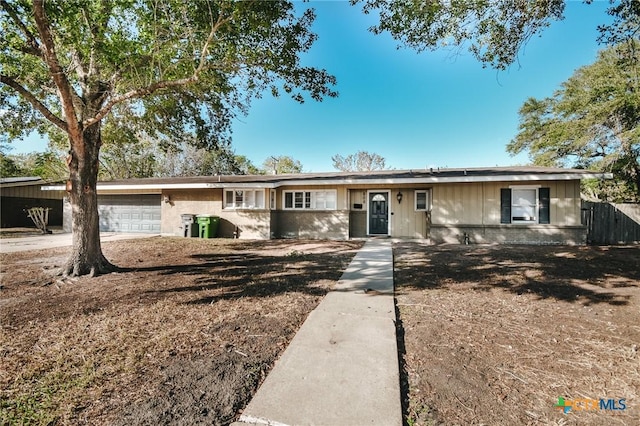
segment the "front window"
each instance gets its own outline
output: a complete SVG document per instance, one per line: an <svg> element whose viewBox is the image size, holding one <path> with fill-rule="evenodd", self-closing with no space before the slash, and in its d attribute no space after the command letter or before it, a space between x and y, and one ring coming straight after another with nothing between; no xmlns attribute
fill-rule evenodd
<svg viewBox="0 0 640 426"><path fill-rule="evenodd" d="M317 210L335 210L337 206L337 194L335 190L320 191L317 190L313 191L284 191L284 209Z"/></svg>
<svg viewBox="0 0 640 426"><path fill-rule="evenodd" d="M538 201L537 189L518 189L512 188L512 196L511 215L512 222L521 222L536 223L538 219L537 217L538 207L537 199Z"/></svg>
<svg viewBox="0 0 640 426"><path fill-rule="evenodd" d="M236 189L225 190L225 196L224 205L226 209L262 209L265 207L264 196L264 191L260 189L258 190Z"/></svg>

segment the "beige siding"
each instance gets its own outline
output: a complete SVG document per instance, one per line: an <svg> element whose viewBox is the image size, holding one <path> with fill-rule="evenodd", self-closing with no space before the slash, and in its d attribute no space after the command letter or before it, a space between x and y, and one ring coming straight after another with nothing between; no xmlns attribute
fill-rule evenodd
<svg viewBox="0 0 640 426"><path fill-rule="evenodd" d="M437 224L482 224L484 219L484 200L483 193L485 189L483 183L467 183L465 184L450 184L434 185L433 190L433 202L432 223ZM498 224L499 222L499 196L498 198Z"/></svg>
<svg viewBox="0 0 640 426"><path fill-rule="evenodd" d="M554 182L548 186L550 187L551 203L550 209L551 219L551 223L559 225L572 226L581 225L581 220L580 211L581 207L580 192L580 186L578 181L561 181L559 182Z"/></svg>
<svg viewBox="0 0 640 426"><path fill-rule="evenodd" d="M452 225L459 224L476 225L480 224L489 225L500 225L500 189L516 186L515 182L488 182L473 184L451 184L433 185L433 206L432 223L439 225ZM575 226L580 225L580 186L579 181L551 181L549 182L539 182L521 183L525 185L533 185L550 188L550 214L551 224L563 226Z"/></svg>
<svg viewBox="0 0 640 426"><path fill-rule="evenodd" d="M391 235L397 237L424 238L427 236L427 214L423 211L415 211L415 188L394 188L391 193L390 202ZM397 200L397 195L399 191L403 196L400 204Z"/></svg>
<svg viewBox="0 0 640 426"><path fill-rule="evenodd" d="M430 236L431 227L453 227L457 229L466 225L474 227L500 226L500 189L515 186L515 182L489 182L485 183L469 183L404 186L392 185L328 185L313 187L281 187L276 190L276 211L269 211L269 189L265 189L265 210L223 210L223 193L222 189L164 191L162 195L169 196L171 203L162 203L162 230L163 234L182 235L180 215L184 213L199 214L213 214L221 217L220 236L232 237L237 226L240 238L263 238L286 237L309 238L339 238L358 237L366 235L367 205L367 191L373 190L390 191L390 221L391 237L425 238ZM551 226L580 226L580 197L578 181L533 182L537 186L550 188L550 206ZM337 191L337 209L333 211L283 210L283 192L293 190L322 190L333 189ZM416 189L431 189L431 211L430 219L424 211L415 211L415 193ZM403 194L402 202L398 204L396 196L399 191ZM362 204L362 210L354 209L354 204ZM523 229L521 225L513 225L515 231Z"/></svg>

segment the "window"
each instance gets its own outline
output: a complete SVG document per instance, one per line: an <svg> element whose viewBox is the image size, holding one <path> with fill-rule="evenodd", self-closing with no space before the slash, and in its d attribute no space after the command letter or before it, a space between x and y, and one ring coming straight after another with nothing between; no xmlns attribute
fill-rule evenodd
<svg viewBox="0 0 640 426"><path fill-rule="evenodd" d="M538 209L537 202L538 199L537 194L537 189L512 189L511 218L512 222L531 222L536 223L538 215L537 214Z"/></svg>
<svg viewBox="0 0 640 426"><path fill-rule="evenodd" d="M337 205L337 192L334 190L330 190L326 191L284 191L284 209L297 209L320 210L335 210Z"/></svg>
<svg viewBox="0 0 640 426"><path fill-rule="evenodd" d="M264 198L264 190L229 189L225 191L225 196L224 205L226 209L263 209L265 205Z"/></svg>
<svg viewBox="0 0 640 426"><path fill-rule="evenodd" d="M270 192L270 208L271 210L275 210L276 208L276 191L273 189L271 189Z"/></svg>
<svg viewBox="0 0 640 426"><path fill-rule="evenodd" d="M414 192L415 196L415 211L430 211L430 190L417 190Z"/></svg>
<svg viewBox="0 0 640 426"><path fill-rule="evenodd" d="M501 188L501 223L529 224L533 223L550 224L549 208L550 202L550 195L549 188L526 187L522 186L523 187Z"/></svg>

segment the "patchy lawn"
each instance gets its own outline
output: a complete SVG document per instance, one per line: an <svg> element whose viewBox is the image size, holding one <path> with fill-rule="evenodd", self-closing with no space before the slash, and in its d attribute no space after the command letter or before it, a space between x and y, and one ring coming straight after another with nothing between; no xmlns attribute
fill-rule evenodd
<svg viewBox="0 0 640 426"><path fill-rule="evenodd" d="M429 246L406 242L395 245L397 305L400 317L400 342L404 341L404 386L409 400L404 401L408 424L455 425L481 424L502 425L529 424L589 424L593 425L640 424L640 247ZM578 410L589 403L582 402L567 415L555 406L560 396L569 399L616 399L616 407L621 408L618 400L624 398L627 410Z"/></svg>
<svg viewBox="0 0 640 426"><path fill-rule="evenodd" d="M58 249L0 255L1 274L0 307L0 424L148 424L228 424L236 418L274 362L310 312L339 277L362 242L298 241L250 241L152 238L104 243L103 249L107 257L127 271L93 278L59 280L51 274L64 263L68 249Z"/></svg>

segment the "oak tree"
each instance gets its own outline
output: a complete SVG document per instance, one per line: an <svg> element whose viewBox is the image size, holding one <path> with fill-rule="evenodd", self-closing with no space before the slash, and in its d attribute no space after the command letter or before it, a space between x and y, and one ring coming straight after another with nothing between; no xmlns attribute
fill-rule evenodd
<svg viewBox="0 0 640 426"><path fill-rule="evenodd" d="M444 48L462 49L467 48L483 65L502 70L517 61L519 51L533 36L541 34L552 22L564 19L565 0L521 0L460 1L442 0L416 1L399 0L350 0L352 4L361 5L365 14L378 14L379 22L370 29L375 34L388 33L404 46L420 51ZM640 27L640 2L636 0L618 0L609 7L607 13L613 17L613 23L599 25L600 36L598 42L613 45L637 35ZM585 7L594 0L585 0Z"/></svg>
<svg viewBox="0 0 640 426"><path fill-rule="evenodd" d="M597 196L608 201L640 201L640 40L635 39L601 51L595 63L579 68L551 97L543 99L529 98L520 109L519 133L506 148L511 153L528 152L533 162L538 165L551 166L570 166L614 173L615 181L609 184L600 181Z"/></svg>
<svg viewBox="0 0 640 426"><path fill-rule="evenodd" d="M267 91L277 95L283 91L302 103L307 95L317 101L336 94L332 89L336 79L324 70L301 65L300 55L311 47L316 38L310 29L315 15L310 9L297 16L290 1L164 0L77 0L73 1L37 0L0 0L0 109L3 113L0 131L12 139L18 139L34 130L53 137L67 137L69 150L67 161L69 172L67 190L72 209L73 248L62 273L70 275L97 274L114 270L114 266L104 257L100 245L96 187L104 123L126 125L151 137L162 137L171 142L192 134L199 147L214 147L229 140L231 119L239 113L246 113L251 99Z"/></svg>

